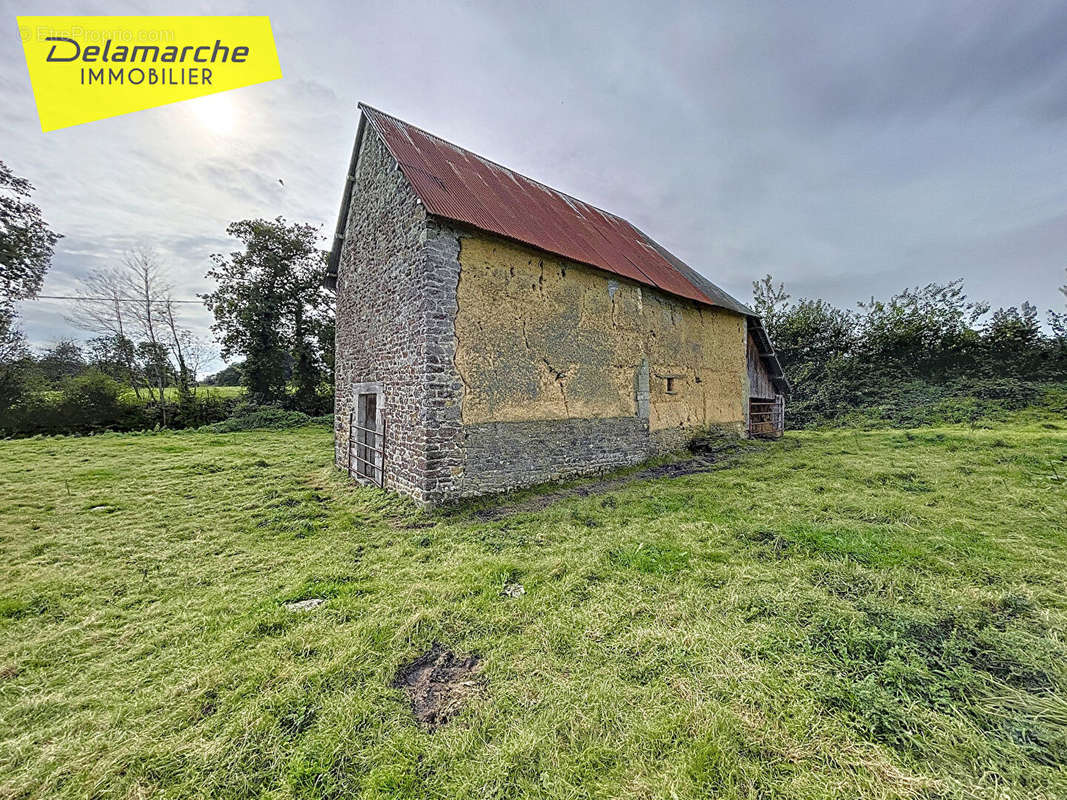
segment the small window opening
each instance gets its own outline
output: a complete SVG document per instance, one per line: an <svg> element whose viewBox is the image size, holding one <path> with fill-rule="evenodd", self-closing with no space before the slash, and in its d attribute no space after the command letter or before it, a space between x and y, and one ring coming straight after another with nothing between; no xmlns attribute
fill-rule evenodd
<svg viewBox="0 0 1067 800"><path fill-rule="evenodd" d="M676 379L673 377L666 377L666 391L668 394L672 394L676 391L675 387L675 383Z"/></svg>

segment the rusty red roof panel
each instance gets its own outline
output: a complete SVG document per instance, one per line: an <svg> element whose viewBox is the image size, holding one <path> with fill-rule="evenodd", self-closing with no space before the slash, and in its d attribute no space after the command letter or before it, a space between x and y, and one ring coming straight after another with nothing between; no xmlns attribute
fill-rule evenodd
<svg viewBox="0 0 1067 800"><path fill-rule="evenodd" d="M494 233L701 303L728 308L746 315L753 312L687 267L627 221L582 202L366 105L360 105L365 115L385 143L429 213Z"/></svg>

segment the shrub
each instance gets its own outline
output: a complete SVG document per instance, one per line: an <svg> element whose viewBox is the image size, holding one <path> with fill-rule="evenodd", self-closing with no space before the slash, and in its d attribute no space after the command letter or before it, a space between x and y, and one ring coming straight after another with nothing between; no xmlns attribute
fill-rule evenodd
<svg viewBox="0 0 1067 800"><path fill-rule="evenodd" d="M302 412L312 417L327 415L331 413L333 409L334 397L331 386L329 392L304 393L300 395L293 394L288 397L285 408Z"/></svg>
<svg viewBox="0 0 1067 800"><path fill-rule="evenodd" d="M233 416L221 422L207 426L207 430L217 433L226 433L265 428L282 429L302 426L309 423L313 419L302 412L285 410L276 406L256 406L246 403L242 403L235 408Z"/></svg>
<svg viewBox="0 0 1067 800"><path fill-rule="evenodd" d="M68 430L94 430L116 425L120 418L122 409L121 396L125 388L112 378L94 369L89 370L67 380L62 390L58 405L58 421L60 426Z"/></svg>
<svg viewBox="0 0 1067 800"><path fill-rule="evenodd" d="M164 419L168 428L197 427L227 419L236 404L236 399L205 393L187 396L179 402L168 400L163 404L136 398L125 385L98 371L90 370L67 381L59 392L36 387L24 393L16 403L0 411L0 434L14 436L86 433L103 430L126 431L151 429L161 425Z"/></svg>
<svg viewBox="0 0 1067 800"><path fill-rule="evenodd" d="M218 394L208 392L188 396L175 406L172 412L168 414L170 426L178 428L194 428L222 421L228 418L233 412L238 403L238 398L222 396Z"/></svg>
<svg viewBox="0 0 1067 800"><path fill-rule="evenodd" d="M819 386L819 392L805 396L791 409L787 403L787 413L791 427L853 425L915 427L929 425L973 423L981 419L995 419L1009 412L1029 408L1044 408L1054 411L1063 407L1064 387L1054 384L1041 384L1007 378L968 378L942 383L923 380L871 380L857 401L832 403L822 394L827 387Z"/></svg>
<svg viewBox="0 0 1067 800"><path fill-rule="evenodd" d="M1046 389L1067 379L1067 316L1049 311L1048 332L1040 324L1037 308L1025 302L1020 308L999 309L983 322L989 305L968 301L960 281L905 290L884 301L873 299L860 305L860 312L844 311L822 300L801 299L793 303L783 287L768 276L754 285L756 310L762 316L793 389L786 408L790 427L861 422L908 426L968 421L1042 404Z"/></svg>

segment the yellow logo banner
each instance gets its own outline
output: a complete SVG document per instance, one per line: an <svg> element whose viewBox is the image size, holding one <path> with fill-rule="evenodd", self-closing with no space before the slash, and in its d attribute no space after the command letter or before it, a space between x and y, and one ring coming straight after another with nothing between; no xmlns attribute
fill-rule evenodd
<svg viewBox="0 0 1067 800"><path fill-rule="evenodd" d="M282 78L269 17L63 17L20 16L18 24L43 132Z"/></svg>

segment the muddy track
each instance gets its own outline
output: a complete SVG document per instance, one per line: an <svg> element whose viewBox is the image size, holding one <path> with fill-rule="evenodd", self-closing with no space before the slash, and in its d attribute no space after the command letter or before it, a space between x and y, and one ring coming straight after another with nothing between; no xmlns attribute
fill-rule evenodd
<svg viewBox="0 0 1067 800"><path fill-rule="evenodd" d="M696 443L692 446L693 456L684 460L650 467L621 476L596 480L571 487L531 497L515 503L506 503L474 511L474 517L484 521L499 520L516 514L540 511L568 498L593 496L617 490L637 481L662 478L674 478L721 469L737 460L745 448L742 443L713 441Z"/></svg>

